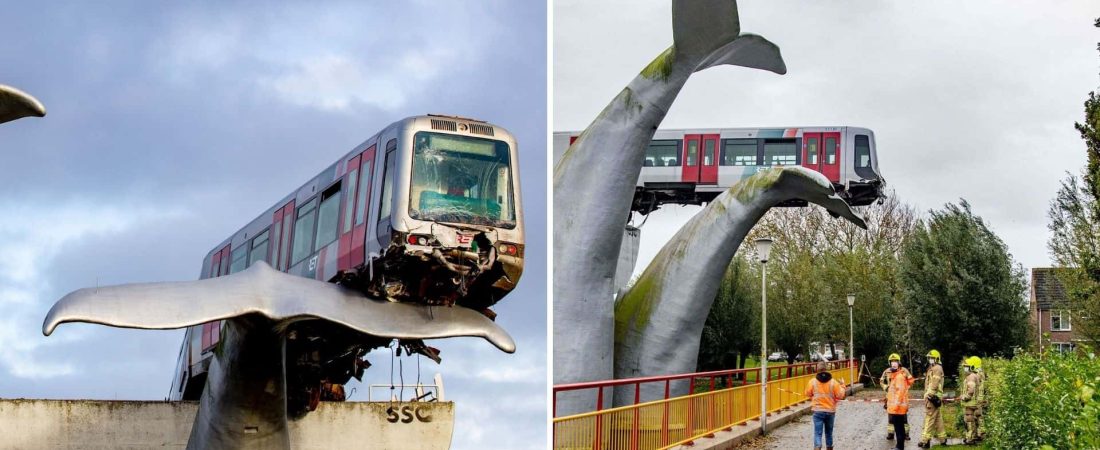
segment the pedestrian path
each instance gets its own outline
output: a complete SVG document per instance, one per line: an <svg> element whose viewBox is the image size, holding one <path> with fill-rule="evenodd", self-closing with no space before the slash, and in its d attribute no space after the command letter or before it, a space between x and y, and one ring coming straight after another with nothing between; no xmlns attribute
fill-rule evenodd
<svg viewBox="0 0 1100 450"><path fill-rule="evenodd" d="M886 439L886 415L880 400L854 398L852 401L843 401L839 403L834 430L834 446L839 449L853 449L882 450L894 448L896 442ZM811 415L805 415L769 433L767 437L746 445L741 448L780 449L813 449L812 435L813 423ZM909 412L910 429L914 434L911 440L906 442L905 448L917 449L919 435L924 418L924 405L920 402L913 402ZM962 443L954 439L951 444Z"/></svg>

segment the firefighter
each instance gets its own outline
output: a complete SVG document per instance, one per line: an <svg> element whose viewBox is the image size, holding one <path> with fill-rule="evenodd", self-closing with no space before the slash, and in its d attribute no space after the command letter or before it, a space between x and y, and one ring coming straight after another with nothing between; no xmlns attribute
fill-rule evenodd
<svg viewBox="0 0 1100 450"><path fill-rule="evenodd" d="M907 417L909 402L909 388L914 383L914 378L907 369L900 365L900 355L894 353L889 358L891 365L886 374L888 379L886 386L887 395L885 405L888 416L888 422L893 428L892 433L888 433L888 439L896 437L896 449L904 449L904 441L908 438Z"/></svg>
<svg viewBox="0 0 1100 450"><path fill-rule="evenodd" d="M885 369L880 379L882 388L889 396L889 390L892 378L898 374L912 381L913 378L907 369L901 366L900 361L900 355L896 353L892 353L888 358L890 366ZM888 413L886 428L887 432L886 440L893 440L895 437L895 430ZM903 426L905 432L903 437L909 440L909 426L906 419ZM886 409L886 405L884 402L884 409Z"/></svg>
<svg viewBox="0 0 1100 450"><path fill-rule="evenodd" d="M964 409L964 420L966 424L966 431L964 439L964 444L969 445L977 442L977 421L980 410L978 398L979 391L981 387L981 376L977 373L977 369L981 364L981 360L977 356L973 356L966 359L964 365L964 370L969 374L965 377L963 394L959 399Z"/></svg>
<svg viewBox="0 0 1100 450"><path fill-rule="evenodd" d="M934 349L929 351L926 355L929 366L925 376L925 389L924 393L925 405L925 416L920 441L917 447L924 448L931 448L934 429L936 438L940 440L942 445L946 445L946 434L940 410L941 403L943 399L943 391L944 373L940 363L942 355Z"/></svg>

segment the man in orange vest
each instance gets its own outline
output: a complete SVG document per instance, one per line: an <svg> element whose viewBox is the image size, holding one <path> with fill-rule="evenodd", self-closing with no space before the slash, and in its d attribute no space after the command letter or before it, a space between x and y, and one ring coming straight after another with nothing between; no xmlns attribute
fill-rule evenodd
<svg viewBox="0 0 1100 450"><path fill-rule="evenodd" d="M833 450L833 425L834 427L837 401L844 399L846 395L845 385L831 378L832 374L827 371L827 364L818 362L816 376L810 380L804 393L805 397L812 399L812 405L814 429L814 450L821 450L821 436L824 431L826 450Z"/></svg>
<svg viewBox="0 0 1100 450"><path fill-rule="evenodd" d="M909 371L900 365L900 355L895 353L889 356L890 367L884 375L884 382L887 393L885 406L888 414L889 423L893 428L893 434L895 435L896 449L903 449L907 434L906 428L909 403L909 388L914 383L914 378Z"/></svg>

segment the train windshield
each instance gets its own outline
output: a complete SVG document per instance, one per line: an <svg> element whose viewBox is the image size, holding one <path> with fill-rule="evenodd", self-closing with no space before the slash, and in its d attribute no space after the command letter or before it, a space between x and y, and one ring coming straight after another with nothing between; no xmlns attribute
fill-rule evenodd
<svg viewBox="0 0 1100 450"><path fill-rule="evenodd" d="M414 145L409 210L409 217L420 220L469 224L508 228L515 228L515 215L513 198L509 147L503 141L429 132L417 132L414 137Z"/></svg>

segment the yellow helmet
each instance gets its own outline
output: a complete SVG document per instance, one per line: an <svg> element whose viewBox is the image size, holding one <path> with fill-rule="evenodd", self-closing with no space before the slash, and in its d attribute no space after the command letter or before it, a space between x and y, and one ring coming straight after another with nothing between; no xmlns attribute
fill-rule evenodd
<svg viewBox="0 0 1100 450"><path fill-rule="evenodd" d="M967 358L966 363L976 369L980 369L982 366L982 362L980 357L976 356L972 356L972 357Z"/></svg>
<svg viewBox="0 0 1100 450"><path fill-rule="evenodd" d="M896 353L893 353L888 357L888 361L900 361L900 355Z"/></svg>
<svg viewBox="0 0 1100 450"><path fill-rule="evenodd" d="M940 352L937 351L939 350L931 349L926 355L926 357L929 357L939 359L941 358Z"/></svg>

